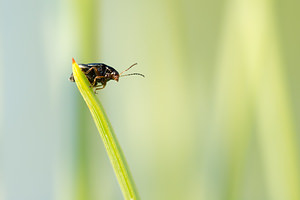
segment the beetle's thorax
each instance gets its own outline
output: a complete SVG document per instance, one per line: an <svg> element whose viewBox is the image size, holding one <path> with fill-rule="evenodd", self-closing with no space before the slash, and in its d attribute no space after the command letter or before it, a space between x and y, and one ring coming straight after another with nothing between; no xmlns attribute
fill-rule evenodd
<svg viewBox="0 0 300 200"><path fill-rule="evenodd" d="M118 71L111 67L106 65L105 74L106 75L104 75L108 82L110 80L116 80L117 82L119 78L119 74Z"/></svg>

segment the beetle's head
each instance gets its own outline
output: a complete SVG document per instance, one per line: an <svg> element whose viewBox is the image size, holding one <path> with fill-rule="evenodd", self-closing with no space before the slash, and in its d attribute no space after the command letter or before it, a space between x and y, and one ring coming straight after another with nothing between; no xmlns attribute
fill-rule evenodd
<svg viewBox="0 0 300 200"><path fill-rule="evenodd" d="M120 75L119 74L117 71L113 71L110 75L112 79L118 82L119 80Z"/></svg>

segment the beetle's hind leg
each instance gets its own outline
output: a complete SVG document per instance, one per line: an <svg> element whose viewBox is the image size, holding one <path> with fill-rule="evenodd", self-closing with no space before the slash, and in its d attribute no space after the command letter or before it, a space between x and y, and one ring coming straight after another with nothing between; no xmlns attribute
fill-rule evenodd
<svg viewBox="0 0 300 200"><path fill-rule="evenodd" d="M93 69L96 75L98 71L97 67L92 67L83 73L88 74L92 71Z"/></svg>

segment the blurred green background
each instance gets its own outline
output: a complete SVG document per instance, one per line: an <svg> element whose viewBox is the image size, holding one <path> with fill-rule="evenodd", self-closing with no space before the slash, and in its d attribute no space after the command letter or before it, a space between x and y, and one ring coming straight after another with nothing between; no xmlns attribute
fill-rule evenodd
<svg viewBox="0 0 300 200"><path fill-rule="evenodd" d="M121 192L101 140L86 106L74 84L68 81L71 71L71 57L79 63L103 62L121 71L134 63L139 64L129 71L146 74L146 79L134 76L123 78L118 82L109 82L106 88L98 95L106 110L128 162L141 199L158 200L180 199L219 200L300 200L300 151L299 147L300 95L300 55L300 1L290 0L174 0L130 1L114 0L44 0L0 0L0 196L0 200L72 200L123 199Z"/></svg>

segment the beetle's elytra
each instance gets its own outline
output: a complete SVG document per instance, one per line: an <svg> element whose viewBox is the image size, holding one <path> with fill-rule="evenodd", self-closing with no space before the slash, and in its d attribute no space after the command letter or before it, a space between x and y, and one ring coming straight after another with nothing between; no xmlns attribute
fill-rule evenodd
<svg viewBox="0 0 300 200"><path fill-rule="evenodd" d="M97 90L99 90L105 88L107 82L111 80L114 80L118 82L120 77L135 75L138 75L144 77L144 75L139 73L123 74L123 73L127 71L135 65L138 63L135 63L119 74L118 71L111 67L103 63L89 63L87 64L78 64L78 65L85 74L87 78L91 84L90 88L91 87L95 88L95 94ZM72 73L69 79L70 81L75 82L74 78L73 73Z"/></svg>

